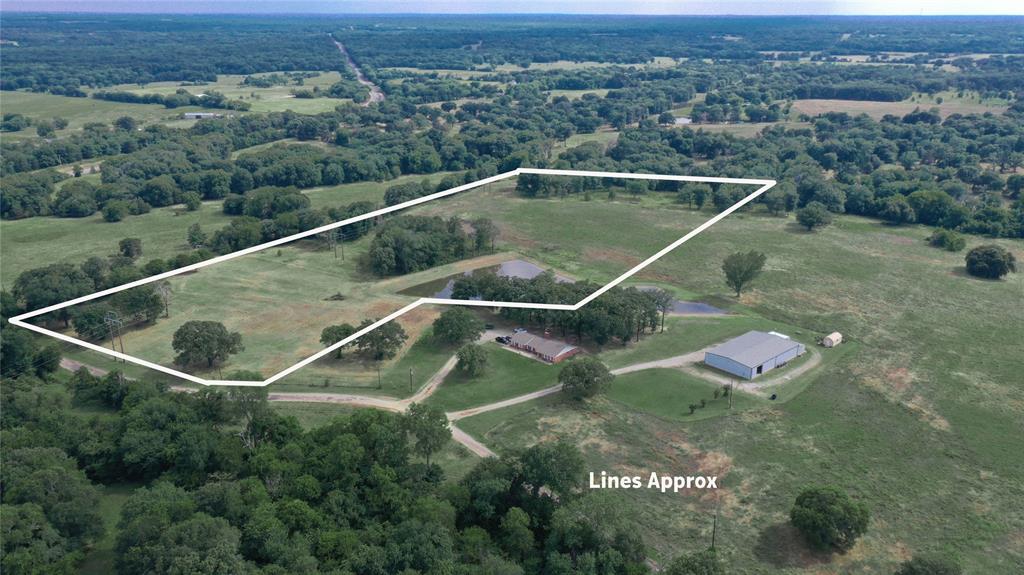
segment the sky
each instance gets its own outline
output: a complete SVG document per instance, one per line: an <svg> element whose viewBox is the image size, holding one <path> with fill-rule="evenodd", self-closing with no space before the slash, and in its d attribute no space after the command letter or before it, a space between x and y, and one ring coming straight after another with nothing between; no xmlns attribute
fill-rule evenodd
<svg viewBox="0 0 1024 575"><path fill-rule="evenodd" d="M1024 15L1024 2L1017 0L724 0L717 1L651 0L491 0L2 0L2 9L6 11L113 12L154 13L327 13L348 14L371 13L520 13L692 15L737 14L751 15Z"/></svg>

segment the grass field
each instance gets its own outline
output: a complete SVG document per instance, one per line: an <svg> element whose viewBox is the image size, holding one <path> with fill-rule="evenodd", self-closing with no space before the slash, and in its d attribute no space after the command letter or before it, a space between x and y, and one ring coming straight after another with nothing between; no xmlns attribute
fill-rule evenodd
<svg viewBox="0 0 1024 575"><path fill-rule="evenodd" d="M476 378L472 378L457 370L453 371L446 379L440 388L429 398L428 403L436 404L448 411L453 411L488 404L528 393L556 385L560 367L546 364L523 356L503 348L494 342L483 344L488 356L487 372Z"/></svg>
<svg viewBox="0 0 1024 575"><path fill-rule="evenodd" d="M566 149L576 147L583 143L592 141L601 143L607 148L613 144L618 138L619 132L614 130L603 130L598 132L583 134L575 134L569 137L562 146L556 146L556 150L560 147Z"/></svg>
<svg viewBox="0 0 1024 575"><path fill-rule="evenodd" d="M940 104L930 97L924 97L917 101L882 102L822 99L795 100L792 105L791 116L805 114L811 117L829 112L844 112L854 115L864 113L875 119L879 119L888 114L900 116L910 113L919 108L925 110L938 107L940 117L945 118L953 114L981 114L988 112L999 114L1006 110L1007 105L947 98Z"/></svg>
<svg viewBox="0 0 1024 575"><path fill-rule="evenodd" d="M129 84L114 86L103 90L110 91L124 91L139 94L173 94L176 90L183 88L194 94L212 91L220 92L230 99L242 100L251 104L250 112L276 112L288 110L304 114L313 114L333 110L336 106L352 101L348 99L322 98L303 99L293 97L292 90L307 89L311 90L315 87L325 90L342 79L338 72L322 72L318 76L305 79L302 87L293 84L263 88L242 85L245 75L219 75L216 82L195 86L183 86L178 82L155 82L141 86L137 84ZM267 76L273 73L252 74L256 77Z"/></svg>
<svg viewBox="0 0 1024 575"><path fill-rule="evenodd" d="M0 278L5 289L15 280L18 274L27 269L60 262L79 263L91 256L112 254L117 251L117 242L124 237L137 237L143 240L144 251L140 264L152 258L168 258L188 249L186 242L187 228L194 223L199 223L208 234L229 223L231 218L222 214L220 201L205 202L200 210L193 212L184 211L180 206L153 209L150 213L138 216L130 216L117 223L106 223L98 213L86 218L68 218L42 217L0 221L0 241L3 245L3 257L0 263ZM313 207L331 207L359 201L381 202L386 188L400 183L427 180L435 184L449 172L444 172L426 176L404 176L384 182L363 182L315 188L302 191L310 198ZM82 178L98 178L99 174L89 174Z"/></svg>
<svg viewBox="0 0 1024 575"><path fill-rule="evenodd" d="M715 390L720 392L722 387L674 369L650 369L617 376L607 396L639 412L678 422L689 422L721 416L730 410L729 397L715 397ZM765 405L766 401L742 392L735 392L731 408L735 412ZM690 415L688 406L692 404L699 405L702 400L707 403Z"/></svg>
<svg viewBox="0 0 1024 575"><path fill-rule="evenodd" d="M119 240L128 237L142 238L143 252L140 263L155 258L167 258L189 249L186 240L187 228L197 222L208 235L231 220L221 212L220 202L205 202L200 210L190 212L174 207L156 208L147 214L126 217L122 222L108 223L98 213L85 218L36 217L19 220L3 220L0 224L0 241L3 245L3 255L0 272L4 289L9 289L19 274L27 269L55 263L79 263L92 256L104 256L117 253Z"/></svg>
<svg viewBox="0 0 1024 575"><path fill-rule="evenodd" d="M589 469L626 473L713 473L722 477L720 537L724 557L736 570L763 573L887 572L915 551L940 550L959 555L972 573L1015 572L1024 562L1024 494L1018 476L1024 460L1010 438L1024 436L1024 358L1019 352L1019 328L1024 322L1024 273L997 282L974 279L963 274L963 254L933 249L924 241L930 230L919 226L894 227L859 217L839 216L835 224L816 233L806 233L790 220L757 212L732 215L642 272L636 282L669 284L716 305L728 301L737 318L672 318L668 330L623 350L606 349L600 357L614 366L683 353L748 329L781 327L807 342L823 332L841 331L847 340L834 357L803 376L785 403L749 398L751 408L716 414L717 405L689 420L686 405L714 390L676 371L623 375L607 397L580 404L555 396L462 420L459 426L499 452L554 438L566 439L583 448ZM247 350L231 364L318 349L316 321L332 323L348 316L333 305L360 302L358 272L321 251L299 246L255 256L247 264L190 275L175 295L173 317L142 333L163 331L161 338L125 339L132 354L148 345L167 358L172 326L185 317L223 317L232 329L259 324L262 335L246 336ZM420 212L492 217L501 229L500 245L578 277L605 282L706 219L711 213L674 208L648 197L642 202L520 199L506 185L423 206ZM807 551L786 523L789 506L803 485L837 483L872 509L870 533L847 555L828 558ZM695 494L665 495L644 490L613 495L623 499L656 558L706 546L716 499ZM527 367L501 367L477 382L447 381L433 400L448 408L487 402L544 385L540 363L531 384ZM417 388L450 354L427 340L431 309L410 321L417 342L382 368L382 394L407 395L409 366L415 369ZM737 301L721 278L720 263L727 254L753 246L768 253L766 271ZM298 390L315 390L324 370L345 375L345 382L374 385L377 373L366 366L339 367L327 360L300 372L304 379L281 382ZM387 291L453 273L456 265L392 281ZM968 237L968 247L995 241L1024 258L1024 242ZM349 302L324 302L322 297L340 291L354 295ZM454 456L443 465L467 468L470 462Z"/></svg>
<svg viewBox="0 0 1024 575"><path fill-rule="evenodd" d="M601 354L602 360L613 369L699 350L751 330L778 331L802 341L807 345L812 345L814 340L811 334L781 323L750 315L731 315L711 317L668 317L665 332L649 335L639 342L624 349L613 346Z"/></svg>
<svg viewBox="0 0 1024 575"><path fill-rule="evenodd" d="M200 111L198 107L185 107L174 109L168 109L161 105L153 104L135 104L103 101L90 98L59 96L47 94L16 91L2 91L0 95L0 104L5 114L21 114L34 120L44 120L49 121L56 117L64 118L69 122L68 127L55 133L59 136L68 134L81 129L86 123L99 122L109 124L118 118L124 116L131 116L143 125L154 123L165 123L178 119L184 111ZM5 133L1 136L5 140L14 140L37 137L35 128L31 126L18 132Z"/></svg>
<svg viewBox="0 0 1024 575"><path fill-rule="evenodd" d="M938 251L924 242L929 230L918 226L894 227L847 215L828 228L809 235L787 219L744 213L726 219L642 273L641 280L673 282L688 292L719 298L730 298L718 267L725 254L755 246L769 255L765 272L734 308L814 334L838 329L852 343L835 362L803 375L805 390L785 403L689 423L650 415L669 400L653 392L648 402L618 385L613 396L580 406L555 397L465 419L459 426L499 452L559 436L584 448L589 469L627 472L714 470L725 479L719 535L729 565L754 572L887 572L915 551L942 550L961 556L970 573L1014 572L1024 563L1024 495L1018 478L1024 459L1008 438L1024 435L1024 389L1018 376L1024 368L1016 327L1024 324L1024 277L1019 273L999 282L977 280L963 274L963 254ZM531 239L523 253L583 277L604 278L662 245L666 224L659 224L645 204L624 216L607 201L522 200L495 192L486 204L489 215L517 236ZM847 555L828 559L806 550L785 521L791 501L804 484L836 483L869 505L874 517L869 534ZM647 492L624 495L655 553L663 557L706 545L714 501L693 495L671 497ZM601 356L612 365L658 354L638 348ZM684 211L672 215L677 230L684 230L707 216ZM996 240L1022 258L1022 242ZM568 213L587 227L564 225ZM463 203L455 210L470 215L475 207ZM993 240L971 237L968 247Z"/></svg>

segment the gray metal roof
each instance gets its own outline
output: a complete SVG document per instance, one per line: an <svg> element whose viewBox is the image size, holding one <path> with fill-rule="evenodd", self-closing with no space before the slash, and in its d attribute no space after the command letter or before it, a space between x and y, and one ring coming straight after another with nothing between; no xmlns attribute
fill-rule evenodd
<svg viewBox="0 0 1024 575"><path fill-rule="evenodd" d="M547 339L527 332L522 332L511 335L511 341L517 345L531 348L542 355L554 358L575 348L576 347L559 341Z"/></svg>
<svg viewBox="0 0 1024 575"><path fill-rule="evenodd" d="M801 346L799 342L769 333L758 331L750 331L742 335L728 341L707 351L706 353L725 357L747 367L754 368L779 355L794 348Z"/></svg>

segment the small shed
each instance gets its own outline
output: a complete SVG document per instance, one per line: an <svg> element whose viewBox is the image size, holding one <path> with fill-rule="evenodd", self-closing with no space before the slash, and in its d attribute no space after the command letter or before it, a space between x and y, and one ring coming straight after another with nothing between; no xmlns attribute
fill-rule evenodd
<svg viewBox="0 0 1024 575"><path fill-rule="evenodd" d="M705 364L746 379L753 379L773 369L784 366L788 362L803 354L806 350L804 345L784 335L773 332L750 331L744 334L706 351L704 360Z"/></svg>
<svg viewBox="0 0 1024 575"><path fill-rule="evenodd" d="M843 340L842 334L838 332L834 332L822 338L821 343L825 348L832 348L840 344Z"/></svg>
<svg viewBox="0 0 1024 575"><path fill-rule="evenodd" d="M509 343L511 347L531 353L550 363L558 363L580 352L580 348L563 342L534 335L524 331L510 336Z"/></svg>

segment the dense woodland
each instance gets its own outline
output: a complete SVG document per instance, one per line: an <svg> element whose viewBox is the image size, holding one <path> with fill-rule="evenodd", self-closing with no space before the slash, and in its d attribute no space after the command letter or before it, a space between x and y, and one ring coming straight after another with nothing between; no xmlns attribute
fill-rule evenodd
<svg viewBox="0 0 1024 575"><path fill-rule="evenodd" d="M100 379L80 370L63 385L44 383L59 362L60 352L41 350L31 338L3 326L5 369L1 426L5 443L1 476L5 573L74 573L85 549L105 533L97 511L98 485L134 481L145 484L126 501L116 535L117 569L122 573L330 573L334 574L441 573L645 573L643 543L606 499L582 494L583 458L574 446L545 443L500 459L485 459L458 483L445 483L443 471L429 459L450 440L444 416L438 409L414 406L405 416L368 410L305 433L294 418L278 416L268 408L265 390L205 390L196 394L173 393L157 385L123 379L117 372ZM13 311L5 299L5 317Z"/></svg>
<svg viewBox="0 0 1024 575"><path fill-rule="evenodd" d="M236 390L177 394L150 382L60 372L60 349L6 323L7 317L378 209L367 200L313 209L304 189L448 172L443 178L388 186L381 203L390 206L516 168L537 167L778 179L779 185L746 209L765 218L800 212L811 230L839 212L935 227L934 245L963 247L963 235L1024 238L1024 42L1021 19L760 19L421 17L304 18L60 16L5 14L1 88L105 99L125 104L202 105L239 111L185 128L138 124L130 114L54 137L52 131L0 145L0 213L4 219L101 217L110 226L158 208L221 210L231 222L218 229L181 230L190 248L169 259L137 263L144 247L136 237L120 240L117 255L38 267L4 283L2 333L2 570L6 573L72 573L101 534L97 486L130 481L141 486L124 506L115 537L119 573L503 574L574 575L646 573L644 543L607 500L581 494L582 458L575 448L552 443L482 462L461 481L449 482L431 457L449 440L436 412L422 407L403 415L362 411L310 432L268 409L265 394ZM495 230L489 221L399 216L369 220L306 241L327 243L369 238L365 269L379 276L405 274L493 250ZM662 294L617 288L575 313L502 309L509 321L551 327L574 341L623 344L658 326L669 303ZM652 196L679 209L722 210L748 192L736 186L520 176L515 193L537 201ZM280 73L251 78L253 87L287 84L297 71L341 71L344 78L327 95L356 100L320 114L252 113L218 95L194 96L218 74ZM840 112L797 118L792 103L807 98L894 102L938 94L974 93L1006 104L1006 111L944 117L924 103L913 112L874 119ZM159 321L165 304L157 284L44 319L96 342L108 335L104 317L114 310L131 326ZM455 297L574 304L598 287L585 282L560 283L547 273L529 281L481 273L456 281ZM328 34L342 41L387 99L369 106ZM181 91L169 97L134 96L109 86L181 81ZM773 122L789 118L748 138L703 129L702 124ZM529 66L559 60L603 62L609 66L550 69ZM588 141L569 147L570 137L618 130L614 144ZM5 114L3 130L15 132L40 121ZM77 178L74 164L99 161L100 178ZM879 65L843 65L847 55L866 55ZM643 66L655 57L687 58L668 66ZM437 70L475 70L473 78L459 79ZM693 124L676 127L674 110L682 108ZM551 90L589 90L574 99Z"/></svg>

